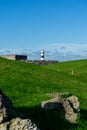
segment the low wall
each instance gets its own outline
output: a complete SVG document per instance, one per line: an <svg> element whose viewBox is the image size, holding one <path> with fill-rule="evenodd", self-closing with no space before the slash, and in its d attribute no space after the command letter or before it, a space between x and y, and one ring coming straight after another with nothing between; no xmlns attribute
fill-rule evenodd
<svg viewBox="0 0 87 130"><path fill-rule="evenodd" d="M52 60L42 60L44 61L38 60L26 60L26 62L39 65L46 65L51 64L58 63L58 61Z"/></svg>

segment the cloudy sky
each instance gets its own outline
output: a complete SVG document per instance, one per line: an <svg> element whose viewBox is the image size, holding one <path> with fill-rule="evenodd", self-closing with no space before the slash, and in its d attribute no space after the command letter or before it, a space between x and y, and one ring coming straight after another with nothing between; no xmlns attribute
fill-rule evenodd
<svg viewBox="0 0 87 130"><path fill-rule="evenodd" d="M78 59L83 59L87 58L87 0L0 0L0 55L15 53L22 54L27 54L30 59L39 59L40 57L40 50L44 49L45 51L45 59L59 60L62 61Z"/></svg>

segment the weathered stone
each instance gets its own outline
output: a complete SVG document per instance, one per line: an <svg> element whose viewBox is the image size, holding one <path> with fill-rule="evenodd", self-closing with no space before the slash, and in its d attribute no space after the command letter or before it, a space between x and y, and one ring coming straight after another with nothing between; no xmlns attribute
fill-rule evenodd
<svg viewBox="0 0 87 130"><path fill-rule="evenodd" d="M14 111L14 109L12 103L8 97L0 90L0 123L4 122L7 118L11 118Z"/></svg>
<svg viewBox="0 0 87 130"><path fill-rule="evenodd" d="M73 108L79 110L80 104L77 97L75 96L71 96L66 99L69 100L71 104L72 106L73 104Z"/></svg>
<svg viewBox="0 0 87 130"><path fill-rule="evenodd" d="M32 122L31 121L30 119L24 119L17 117L18 118L13 118L14 116L14 114L16 114L13 106L12 103L8 97L0 90L0 130L39 130L36 125ZM9 121L10 120L12 121Z"/></svg>
<svg viewBox="0 0 87 130"><path fill-rule="evenodd" d="M0 124L0 130L39 130L36 125L32 122L30 121L32 120L26 119L22 119L18 117L13 119L9 122L7 122Z"/></svg>
<svg viewBox="0 0 87 130"><path fill-rule="evenodd" d="M62 96L66 96L70 94L69 92L62 92L64 93L60 92L55 92L57 93L47 93L46 96L56 98L58 98Z"/></svg>
<svg viewBox="0 0 87 130"><path fill-rule="evenodd" d="M76 123L78 118L78 114L80 113L80 104L77 97L75 96L71 96L70 98L69 96L63 104L64 107L66 112L65 117L65 118L71 122L72 123Z"/></svg>
<svg viewBox="0 0 87 130"><path fill-rule="evenodd" d="M42 101L41 103L41 107L47 110L57 110L59 108L60 104L58 103L63 103L63 99L59 98L53 98L53 99L45 101Z"/></svg>
<svg viewBox="0 0 87 130"><path fill-rule="evenodd" d="M32 122L31 121L30 119L26 119L17 118L13 119L12 119L10 123L10 126L9 130L20 130L18 129L23 130L39 130L36 125Z"/></svg>
<svg viewBox="0 0 87 130"><path fill-rule="evenodd" d="M78 118L79 110L79 108L77 108L75 109L73 105L75 103L73 102L71 103L70 101L66 99L63 104L64 109L65 113L63 114L64 118L71 122L72 123L76 123ZM79 103L78 101L77 104Z"/></svg>
<svg viewBox="0 0 87 130"><path fill-rule="evenodd" d="M0 124L0 130L10 130L8 129L9 127L9 122L5 122L5 123Z"/></svg>
<svg viewBox="0 0 87 130"><path fill-rule="evenodd" d="M75 96L71 96L65 99L66 98L63 98L59 97L51 99L51 100L44 101L41 103L41 107L47 110L53 110L58 111L56 112L60 114L58 115L62 115L60 116L72 123L76 123L78 118L78 115L80 111L80 104L77 97Z"/></svg>

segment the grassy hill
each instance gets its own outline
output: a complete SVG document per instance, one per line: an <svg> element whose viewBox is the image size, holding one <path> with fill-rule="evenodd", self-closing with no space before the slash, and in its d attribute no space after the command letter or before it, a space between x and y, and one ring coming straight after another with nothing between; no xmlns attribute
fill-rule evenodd
<svg viewBox="0 0 87 130"><path fill-rule="evenodd" d="M10 96L9 97L12 101L18 113L21 113L27 117L33 120L41 130L86 130L87 122L87 73L87 60L82 60L65 62L53 64L45 66L40 66L23 62L17 61L13 61L2 58L0 58L0 89L2 89L6 95ZM77 125L73 124L73 125L56 116L54 112L50 112L48 111L46 112L40 108L40 105L41 101L48 99L48 97L46 97L46 93L50 93L53 92L69 92L79 97L81 108L81 115Z"/></svg>

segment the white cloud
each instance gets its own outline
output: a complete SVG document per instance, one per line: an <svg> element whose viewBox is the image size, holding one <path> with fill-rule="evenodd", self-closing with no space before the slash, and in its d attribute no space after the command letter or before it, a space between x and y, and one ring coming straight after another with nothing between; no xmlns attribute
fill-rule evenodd
<svg viewBox="0 0 87 130"><path fill-rule="evenodd" d="M62 43L57 43L55 44L48 44L43 47L42 47L45 51L45 59L47 60L51 60L66 61L71 60L82 59L86 59L87 57L87 44L83 44L79 43L81 44L77 44L73 43L75 44L70 43L66 44ZM13 54L23 54L27 55L29 59L34 60L32 59L36 60L40 60L40 49L38 50L20 49L1 49L0 47L0 55Z"/></svg>
<svg viewBox="0 0 87 130"><path fill-rule="evenodd" d="M74 43L75 44L71 43L66 44L64 43L57 43L55 44L49 44L46 46L46 50L50 50L51 51L51 55L54 56L54 59L61 61L73 60L78 59L86 59L87 57L87 44L80 44L82 43L78 44ZM52 58L51 56L50 58Z"/></svg>

